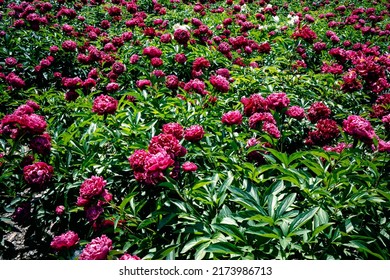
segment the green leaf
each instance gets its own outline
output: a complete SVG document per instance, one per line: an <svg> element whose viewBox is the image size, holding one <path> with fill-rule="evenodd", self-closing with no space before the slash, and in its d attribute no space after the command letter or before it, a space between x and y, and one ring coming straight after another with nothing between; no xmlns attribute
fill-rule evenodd
<svg viewBox="0 0 390 280"><path fill-rule="evenodd" d="M276 210L275 219L277 219L282 216L285 212L294 202L296 198L296 193L291 193L293 194L290 194L281 201Z"/></svg>
<svg viewBox="0 0 390 280"><path fill-rule="evenodd" d="M313 217L320 208L319 207L315 207L305 212L298 215L291 223L289 229L289 236L295 231L301 227Z"/></svg>
<svg viewBox="0 0 390 280"><path fill-rule="evenodd" d="M211 240L209 239L211 238L201 236L200 237L196 237L191 240L185 244L181 251L181 254L183 254L187 252L198 245L204 243Z"/></svg>
<svg viewBox="0 0 390 280"><path fill-rule="evenodd" d="M238 227L230 224L212 224L211 227L216 231L220 231L228 235L229 236L231 236L237 240L245 242L245 237Z"/></svg>
<svg viewBox="0 0 390 280"><path fill-rule="evenodd" d="M231 243L227 242L220 242L212 244L205 249L206 252L208 252L216 254L240 254L242 253L240 249L236 246Z"/></svg>

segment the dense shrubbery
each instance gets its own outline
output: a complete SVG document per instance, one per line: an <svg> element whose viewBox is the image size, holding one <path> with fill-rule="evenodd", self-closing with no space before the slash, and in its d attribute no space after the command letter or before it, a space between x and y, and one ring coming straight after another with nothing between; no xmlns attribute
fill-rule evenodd
<svg viewBox="0 0 390 280"><path fill-rule="evenodd" d="M25 230L25 247L42 259L389 259L390 153L390 57L388 44L390 31L389 1L296 1L290 2L266 0L215 1L146 0L16 1L0 0L1 9L0 34L0 144L1 258L12 259L23 253L8 240L10 233Z"/></svg>

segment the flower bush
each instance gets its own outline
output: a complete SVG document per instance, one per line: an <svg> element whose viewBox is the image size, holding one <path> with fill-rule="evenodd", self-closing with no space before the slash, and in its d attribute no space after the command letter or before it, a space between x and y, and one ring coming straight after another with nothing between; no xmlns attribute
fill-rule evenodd
<svg viewBox="0 0 390 280"><path fill-rule="evenodd" d="M0 0L0 200L0 258L63 259L83 260L106 259L134 260L147 259L389 259L390 155L390 92L389 1L289 1L270 0L250 1L192 1L140 0L120 1ZM23 247L17 246L13 239L16 234L23 237Z"/></svg>

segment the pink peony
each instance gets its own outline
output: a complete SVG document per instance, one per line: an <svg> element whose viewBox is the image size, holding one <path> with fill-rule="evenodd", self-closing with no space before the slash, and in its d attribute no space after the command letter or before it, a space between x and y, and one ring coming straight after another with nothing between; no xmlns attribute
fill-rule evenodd
<svg viewBox="0 0 390 280"><path fill-rule="evenodd" d="M99 114L97 115L113 114L115 113L117 109L118 101L112 97L107 95L101 94L101 95L95 98L92 109L92 112Z"/></svg>
<svg viewBox="0 0 390 280"><path fill-rule="evenodd" d="M179 141L174 135L170 134L165 134L163 133L156 136L152 137L148 149L151 154L155 154L164 151L170 155L173 159L176 157L182 156L182 147L179 142Z"/></svg>
<svg viewBox="0 0 390 280"><path fill-rule="evenodd" d="M343 130L348 134L354 137L355 138L367 143L371 143L373 139L376 135L369 121L359 116L355 115L350 115L347 119L343 121Z"/></svg>
<svg viewBox="0 0 390 280"><path fill-rule="evenodd" d="M309 132L308 137L305 142L310 145L316 145L323 146L327 144L336 138L340 135L340 131L337 124L334 120L326 119L321 119L317 122L316 127L317 129Z"/></svg>
<svg viewBox="0 0 390 280"><path fill-rule="evenodd" d="M175 75L168 75L166 78L165 83L166 87L170 89L177 89L179 84L179 78Z"/></svg>
<svg viewBox="0 0 390 280"><path fill-rule="evenodd" d="M342 143L336 144L338 145L334 147L328 146L324 146L323 149L328 152L332 152L341 153L344 149L349 148L353 147L352 146L352 145L344 143L345 142L340 142Z"/></svg>
<svg viewBox="0 0 390 280"><path fill-rule="evenodd" d="M280 138L281 136L280 132L278 128L274 123L266 122L265 122L262 127L262 130L268 134L275 138Z"/></svg>
<svg viewBox="0 0 390 280"><path fill-rule="evenodd" d="M141 260L138 256L134 255L131 255L127 253L123 254L119 259L120 260Z"/></svg>
<svg viewBox="0 0 390 280"><path fill-rule="evenodd" d="M26 182L30 185L41 187L42 187L50 181L53 175L53 167L49 165L44 162L37 162L30 165L28 165L23 168L24 178Z"/></svg>
<svg viewBox="0 0 390 280"><path fill-rule="evenodd" d="M286 94L287 93L281 92L279 93L273 93L269 95L266 99L268 105L268 109L269 108L273 110L280 110L287 107L289 105L290 101Z"/></svg>
<svg viewBox="0 0 390 280"><path fill-rule="evenodd" d="M55 213L60 216L64 214L65 208L63 205L58 205L55 210Z"/></svg>
<svg viewBox="0 0 390 280"><path fill-rule="evenodd" d="M184 134L184 138L188 141L192 142L196 142L200 141L203 137L205 133L203 127L200 125L193 125L191 126L185 130Z"/></svg>
<svg viewBox="0 0 390 280"><path fill-rule="evenodd" d="M271 114L267 112L263 113L255 113L251 116L250 116L248 121L249 123L249 127L253 129L255 129L260 122L266 122L276 124L276 122L272 114Z"/></svg>
<svg viewBox="0 0 390 280"><path fill-rule="evenodd" d="M160 57L162 55L162 51L158 48L153 46L150 46L143 49L143 54L149 56L149 58L158 57Z"/></svg>
<svg viewBox="0 0 390 280"><path fill-rule="evenodd" d="M331 115L331 111L324 103L320 102L316 102L312 104L308 111L307 116L310 122L315 123L319 120L322 119L327 119Z"/></svg>
<svg viewBox="0 0 390 280"><path fill-rule="evenodd" d="M142 89L148 86L152 86L152 85L151 81L147 79L142 79L144 80L139 80L136 82L136 86L141 89Z"/></svg>
<svg viewBox="0 0 390 280"><path fill-rule="evenodd" d="M124 73L126 71L126 67L123 63L119 62L115 62L112 66L112 70L114 73L119 75L120 74Z"/></svg>
<svg viewBox="0 0 390 280"><path fill-rule="evenodd" d="M102 237L98 237L94 239L88 244L86 246L82 252L79 257L79 260L102 260L107 259L108 254L111 249L112 251L112 240L105 235L100 236Z"/></svg>
<svg viewBox="0 0 390 280"><path fill-rule="evenodd" d="M78 243L80 239L79 240L78 234L72 231L67 231L67 232L60 235L59 236L55 236L50 244L51 248L56 249L54 250L60 251L58 250L68 249L74 246Z"/></svg>
<svg viewBox="0 0 390 280"><path fill-rule="evenodd" d="M299 120L302 120L305 116L305 114L304 109L298 106L291 106L286 112L286 114L292 118Z"/></svg>
<svg viewBox="0 0 390 280"><path fill-rule="evenodd" d="M259 94L254 94L249 97L250 98L244 97L241 98L241 102L244 106L244 113L246 116L250 116L258 112L264 112L268 111L268 104L266 100Z"/></svg>
<svg viewBox="0 0 390 280"><path fill-rule="evenodd" d="M237 110L235 111L230 111L224 114L223 113L222 120L221 118L222 123L229 125L233 125L237 124L238 125L242 123L242 113L241 115L240 111Z"/></svg>
<svg viewBox="0 0 390 280"><path fill-rule="evenodd" d="M102 194L107 182L100 176L93 176L90 178L85 180L82 184L79 191L80 193L80 197L84 199L90 199L96 196L98 196Z"/></svg>
<svg viewBox="0 0 390 280"><path fill-rule="evenodd" d="M175 60L177 63L184 64L187 60L187 58L185 54L181 53L175 55Z"/></svg>
<svg viewBox="0 0 390 280"><path fill-rule="evenodd" d="M190 38L190 32L187 30L179 28L174 31L174 38L179 44L183 45L187 45L188 42Z"/></svg>
<svg viewBox="0 0 390 280"><path fill-rule="evenodd" d="M173 135L176 139L180 140L183 139L184 135L184 128L178 123L166 123L168 124L164 124L162 128L163 133Z"/></svg>
<svg viewBox="0 0 390 280"><path fill-rule="evenodd" d="M195 172L197 169L197 165L195 163L191 162L186 162L182 164L182 167L183 171L188 172Z"/></svg>
<svg viewBox="0 0 390 280"><path fill-rule="evenodd" d="M143 150L135 150L133 154L128 158L129 163L133 170L139 172L143 172L144 170L145 161L149 154L147 151Z"/></svg>
<svg viewBox="0 0 390 280"><path fill-rule="evenodd" d="M228 92L230 87L229 81L223 76L219 75L215 76L211 76L210 78L210 82L216 90L221 92L224 93Z"/></svg>
<svg viewBox="0 0 390 280"><path fill-rule="evenodd" d="M76 42L75 42L71 40L67 40L62 43L62 46L63 50L70 52L72 52L76 50L77 46Z"/></svg>

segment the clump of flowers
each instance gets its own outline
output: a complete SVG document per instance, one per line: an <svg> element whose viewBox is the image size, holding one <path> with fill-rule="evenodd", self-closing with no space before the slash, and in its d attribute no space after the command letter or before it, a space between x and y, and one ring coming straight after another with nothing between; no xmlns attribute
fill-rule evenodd
<svg viewBox="0 0 390 280"><path fill-rule="evenodd" d="M244 114L249 117L255 113L268 111L268 104L267 100L263 98L260 94L254 94L249 97L250 98L244 97L241 98L241 102L244 106Z"/></svg>
<svg viewBox="0 0 390 280"><path fill-rule="evenodd" d="M273 110L281 110L289 106L290 101L286 94L287 93L281 92L279 93L273 93L268 96L267 96L266 100L269 108Z"/></svg>
<svg viewBox="0 0 390 280"><path fill-rule="evenodd" d="M340 131L337 124L334 120L326 119L321 119L317 122L316 126L316 130L309 132L308 137L305 142L310 145L316 145L323 146L329 144L329 143L340 135Z"/></svg>
<svg viewBox="0 0 390 280"><path fill-rule="evenodd" d="M78 259L81 260L103 260L107 259L108 254L112 249L112 240L105 235L104 234L100 237L98 237L94 239L89 243L86 246L83 250Z"/></svg>

